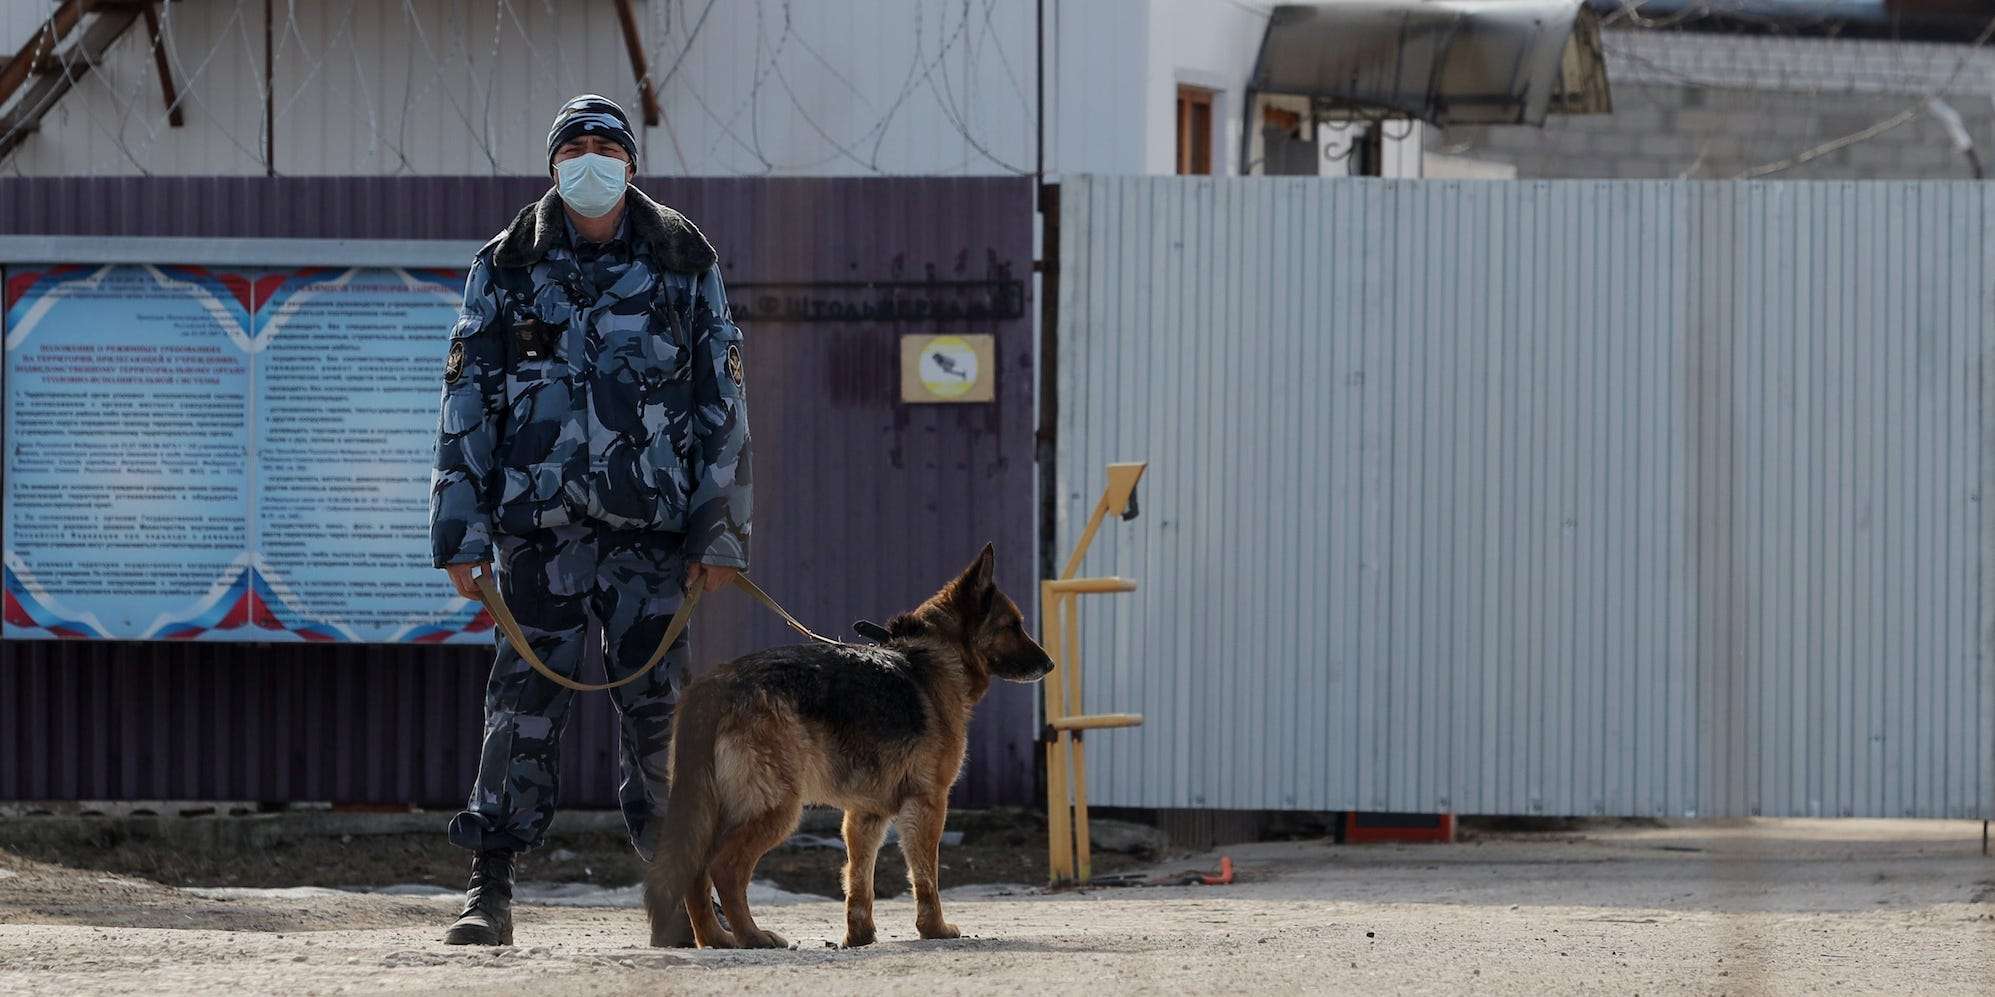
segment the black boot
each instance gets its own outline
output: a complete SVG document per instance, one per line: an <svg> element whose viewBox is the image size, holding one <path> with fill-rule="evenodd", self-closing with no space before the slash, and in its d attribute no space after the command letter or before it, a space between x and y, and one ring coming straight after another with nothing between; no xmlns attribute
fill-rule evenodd
<svg viewBox="0 0 1995 997"><path fill-rule="evenodd" d="M510 909L513 887L513 852L502 849L479 851L474 857L465 908L447 932L444 943L455 945L512 945L513 927Z"/></svg>

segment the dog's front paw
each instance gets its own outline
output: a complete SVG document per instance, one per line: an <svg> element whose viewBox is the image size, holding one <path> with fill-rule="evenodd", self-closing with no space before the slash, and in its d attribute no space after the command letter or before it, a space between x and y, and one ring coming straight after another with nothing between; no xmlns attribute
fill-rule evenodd
<svg viewBox="0 0 1995 997"><path fill-rule="evenodd" d="M917 924L918 932L922 939L955 939L960 937L960 930L954 925L945 921L933 924Z"/></svg>
<svg viewBox="0 0 1995 997"><path fill-rule="evenodd" d="M756 930L751 932L747 931L738 932L738 940L742 946L749 948L789 948L789 943L780 935L770 931Z"/></svg>

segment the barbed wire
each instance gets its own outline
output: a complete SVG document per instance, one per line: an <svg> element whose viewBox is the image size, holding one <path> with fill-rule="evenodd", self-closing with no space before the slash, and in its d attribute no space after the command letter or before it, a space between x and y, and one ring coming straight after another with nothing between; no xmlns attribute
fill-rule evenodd
<svg viewBox="0 0 1995 997"><path fill-rule="evenodd" d="M162 4L159 30L134 32L101 59L74 43L62 57L77 64L80 93L53 108L58 120L86 128L97 146L89 172L154 172L156 152L171 133L146 60L162 49L179 85L175 106L199 116L200 127L252 164L268 168L262 124L251 137L239 130L246 107L214 99L231 76L274 106L278 137L301 114L351 116L354 171L402 173L436 169L434 154L412 157L410 141L439 142L437 129L420 124L436 102L486 171L503 172L510 156L498 147L507 91L565 94L575 72L562 9L551 0L533 6L513 0L400 0L400 23L363 36L354 0L338 7L287 0L277 9L275 75L264 80L247 3L226 5ZM1008 50L1018 31L998 22L999 0L907 1L908 62L903 74L861 77L827 57L822 28L799 18L793 3L742 5L656 0L646 18L656 98L681 110L661 123L677 169L761 174L813 170L835 162L865 173L978 166L1010 173L1028 172L993 136L987 122L1031 119L1022 77ZM1766 85L1700 77L1695 59L1658 60L1631 39L1676 32L1713 17L1775 25L1740 3L1703 0L1658 16L1647 15L1648 0L1622 0L1602 21L1622 26L1602 42L1611 59L1679 85L1773 99ZM1876 87L1926 91L1937 68L1907 47L1879 41L1812 51L1785 92L1823 94L1820 78L1845 69ZM715 77L686 70L716 62L701 46L719 10L732 12L750 51L734 70L743 87L724 109L715 106ZM962 142L966 154L952 163L888 163L887 142L920 103L921 117ZM846 95L848 116L834 122L820 114L826 86ZM705 127L697 160L681 140L684 111ZM1375 124L1401 117L1392 113L1345 108L1340 115ZM7 119L23 128L38 109L15 107ZM403 40L395 47L362 48L363 37ZM239 62L220 78L214 72L224 55ZM1954 79L1971 63L1957 61ZM400 74L383 69L401 60ZM23 171L17 156L6 169Z"/></svg>
<svg viewBox="0 0 1995 997"><path fill-rule="evenodd" d="M354 73L355 87L359 97L358 104L366 109L369 137L368 151L365 158L371 160L378 156L383 147L383 138L373 98L367 88L367 74L363 71L359 59L359 46L350 44L348 50ZM396 149L396 153L404 169L409 166L402 150ZM347 20L351 23L352 0L349 0Z"/></svg>
<svg viewBox="0 0 1995 997"><path fill-rule="evenodd" d="M271 144L268 130L272 124L268 115L258 115L257 151L252 158L264 167L267 173L274 173L274 164L271 160ZM265 106L269 105L274 93L268 71L256 67L256 61L252 58L250 71L258 93L262 95ZM239 16L236 21L237 33L241 41L243 51L253 53L255 45L249 34L248 23Z"/></svg>
<svg viewBox="0 0 1995 997"><path fill-rule="evenodd" d="M1740 172L1735 179L1753 179L1780 173L1842 149L1879 136L1930 112L1932 102L1949 95L1967 64L1995 34L1995 18L1991 18L1987 25L1958 58L1950 74L1940 86L1922 95L1917 102L1866 127L1812 147L1785 159L1763 164Z"/></svg>
<svg viewBox="0 0 1995 997"><path fill-rule="evenodd" d="M1031 170L1007 162L978 140L971 125L969 111L959 106L947 72L940 73L942 90L937 96L946 117L970 147L1006 171L1015 174L1028 174ZM956 37L962 39L969 25L970 0L963 0L964 15ZM974 72L974 45L965 43L965 58L970 68L965 73ZM935 79L937 75L932 66L925 74L931 93L935 93Z"/></svg>
<svg viewBox="0 0 1995 997"><path fill-rule="evenodd" d="M92 130L106 137L124 159L130 162L143 173L147 172L134 155L123 134L137 97L129 98L116 87L107 87L105 92L118 112L117 127L109 127L95 115L86 115L90 122ZM105 74L107 70L85 45L75 45L70 48L70 53L81 58L88 72L80 75L88 76ZM62 72L76 74L73 65L64 64Z"/></svg>
<svg viewBox="0 0 1995 997"><path fill-rule="evenodd" d="M460 142L493 174L520 158L498 147L504 117L552 110L507 108L507 93L568 94L577 75L565 24L575 13L548 0L534 6L514 0L388 0L400 23L370 24L352 0L340 5L285 1L272 11L269 43L274 71L265 79L260 6L239 0L229 5L163 4L158 30L130 33L99 59L72 41L63 57L76 62L77 84L62 103L10 108L16 134L42 113L95 137L84 172L151 172L161 169L160 150L174 132L165 121L168 110L183 110L198 130L240 157L232 168L205 154L210 169L271 169L272 126L281 163L287 123L347 118L353 139L344 170L393 174L437 170L435 153L414 154L415 143ZM981 168L1023 175L1029 172L984 124L1031 120L1031 108L1012 48L1022 28L998 21L999 0L906 0L908 17L878 22L906 24L908 60L904 73L862 76L826 56L825 19L801 20L791 0L742 6L657 0L645 15L651 79L657 100L680 110L660 123L676 168L685 171L762 174L817 170L835 162L866 174ZM897 127L915 120L961 139L965 153L951 162L888 162L887 141ZM732 66L705 50L722 10L731 15L747 57ZM160 98L150 59L162 52L179 91L171 108ZM723 110L714 105L730 78L687 72L691 66L730 71L741 88ZM821 114L826 88L845 94L847 116L835 122ZM682 116L691 111L704 149L685 148ZM423 117L437 114L449 123L443 134ZM4 167L17 175L26 168L17 154ZM625 95L636 104L638 83L631 78ZM254 107L255 134L241 130Z"/></svg>
<svg viewBox="0 0 1995 997"><path fill-rule="evenodd" d="M492 144L492 99L498 88L496 82L502 71L500 56L503 44L504 10L504 0L495 0L493 7L493 26L492 49L486 80L484 108L482 118L484 129L483 140L488 147Z"/></svg>
<svg viewBox="0 0 1995 997"><path fill-rule="evenodd" d="M1701 2L1689 5L1674 14L1661 18L1646 18L1640 12L1640 8L1646 5L1646 0L1621 0L1619 8L1602 18L1603 27L1612 25L1624 20L1637 27L1658 30L1666 30L1694 20L1711 16L1712 8L1708 2Z"/></svg>
<svg viewBox="0 0 1995 997"><path fill-rule="evenodd" d="M654 86L661 102L666 88L685 63L686 57L699 37L718 0L707 0L697 20L687 29L685 42L662 76L655 81ZM672 14L676 11L683 11L682 5L676 0L670 0L662 18L663 28L657 32L658 41L648 56L647 65L653 67L652 75L657 76L657 67L661 66L665 47L671 43ZM691 162L686 156L672 122L672 114L661 114L661 122L675 155L679 160L682 171L691 171Z"/></svg>
<svg viewBox="0 0 1995 997"><path fill-rule="evenodd" d="M1889 135L1926 114L1930 98L1961 90L1995 98L1995 55L1986 46L1986 33L1966 45L1903 41L1869 30L1863 38L1848 37L1848 22L1830 10L1803 17L1777 17L1747 8L1744 3L1701 0L1654 17L1647 15L1648 0L1619 0L1614 10L1602 14L1601 47L1614 77L1616 103L1647 104L1666 112L1697 106L1694 97L1671 97L1669 88L1720 95L1725 114L1791 115L1797 112L1796 101L1862 94L1912 96L1914 101L1874 121L1792 155L1731 174L1743 179L1783 172L1835 152ZM1445 149L1456 155L1487 144L1503 159L1502 145L1476 129L1452 133ZM1699 135L1697 159L1680 172L1687 175L1701 171L1712 154L1709 135ZM1711 32L1711 18L1744 28ZM1976 69L1972 83L1961 83L1970 65Z"/></svg>
<svg viewBox="0 0 1995 997"><path fill-rule="evenodd" d="M180 57L177 25L182 18L176 15L177 4L165 4L161 16L161 37L155 44L164 48L178 85L176 106L186 105L186 109L212 121L212 127L253 162L262 163L262 153L243 145L234 132L217 116L202 94L201 84L214 60L221 51L232 27L243 20L246 0L237 0L223 29L214 31L206 52L190 74ZM140 152L150 152L164 135L163 114L149 123L147 140ZM141 73L138 78L142 82L145 78Z"/></svg>

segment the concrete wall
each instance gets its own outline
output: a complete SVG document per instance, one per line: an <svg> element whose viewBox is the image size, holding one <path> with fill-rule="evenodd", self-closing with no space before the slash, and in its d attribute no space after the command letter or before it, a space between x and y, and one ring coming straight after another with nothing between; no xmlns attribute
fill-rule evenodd
<svg viewBox="0 0 1995 997"><path fill-rule="evenodd" d="M1514 167L1518 178L1645 178L1730 179L1870 128L1922 103L1928 93L1940 93L1963 118L1985 160L1995 156L1995 56L1966 46L1653 33L1611 32L1605 38L1615 111L1607 116L1552 117L1545 128L1454 128L1428 136L1427 152ZM1783 179L1943 179L1971 177L1970 167L1936 117L1922 113L1904 124L1771 175Z"/></svg>

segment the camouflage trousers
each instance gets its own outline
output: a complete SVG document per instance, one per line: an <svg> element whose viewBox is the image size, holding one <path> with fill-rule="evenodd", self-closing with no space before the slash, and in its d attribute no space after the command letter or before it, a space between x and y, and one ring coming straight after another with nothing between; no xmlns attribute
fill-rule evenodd
<svg viewBox="0 0 1995 997"><path fill-rule="evenodd" d="M545 664L563 676L580 677L589 622L600 625L605 670L612 680L629 675L653 654L680 602L685 569L680 535L571 525L495 537L497 586L528 640ZM497 656L486 688L484 738L476 779L466 808L449 824L450 841L468 849L506 848L524 852L540 845L554 813L558 795L560 741L575 693L553 683L531 668L502 634L496 634ZM618 798L634 847L648 862L655 830L650 827L665 797L670 722L686 673L689 629L676 640L663 662L643 678L609 691L620 718L622 779Z"/></svg>

